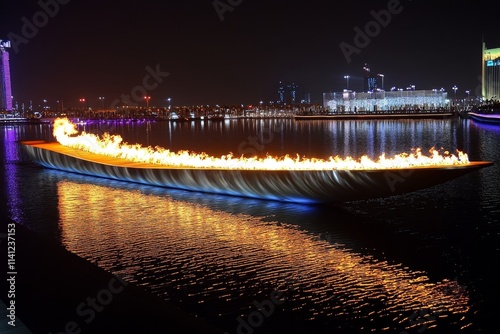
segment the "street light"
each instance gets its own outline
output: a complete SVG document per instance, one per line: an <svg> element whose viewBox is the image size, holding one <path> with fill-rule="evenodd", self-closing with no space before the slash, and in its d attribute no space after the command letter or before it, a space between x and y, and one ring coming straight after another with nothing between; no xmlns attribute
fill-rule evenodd
<svg viewBox="0 0 500 334"><path fill-rule="evenodd" d="M47 108L47 102L49 102L45 99L43 99L42 102L43 102L42 109L43 110L45 111Z"/></svg>
<svg viewBox="0 0 500 334"><path fill-rule="evenodd" d="M144 98L146 101L147 105L147 109L149 109L149 101L151 97L149 96L145 96Z"/></svg>
<svg viewBox="0 0 500 334"><path fill-rule="evenodd" d="M99 97L99 99L101 102L101 109L104 110L104 105L103 107L105 97Z"/></svg>
<svg viewBox="0 0 500 334"><path fill-rule="evenodd" d="M168 103L168 108L170 111L171 107L171 98L169 98L167 99Z"/></svg>
<svg viewBox="0 0 500 334"><path fill-rule="evenodd" d="M349 75L345 75L344 77L346 80L347 90L349 90L349 80L350 76Z"/></svg>
<svg viewBox="0 0 500 334"><path fill-rule="evenodd" d="M454 96L456 100L456 92L458 89L458 88L456 85L451 88L454 90Z"/></svg>
<svg viewBox="0 0 500 334"><path fill-rule="evenodd" d="M468 90L466 91L467 97L467 105L471 104L470 103L470 90ZM465 103L464 104L465 106Z"/></svg>
<svg viewBox="0 0 500 334"><path fill-rule="evenodd" d="M85 98L81 98L78 100L82 103L83 109L84 111L85 109Z"/></svg>
<svg viewBox="0 0 500 334"><path fill-rule="evenodd" d="M64 110L64 102L63 100L59 100L56 102L60 103L60 109L62 113Z"/></svg>

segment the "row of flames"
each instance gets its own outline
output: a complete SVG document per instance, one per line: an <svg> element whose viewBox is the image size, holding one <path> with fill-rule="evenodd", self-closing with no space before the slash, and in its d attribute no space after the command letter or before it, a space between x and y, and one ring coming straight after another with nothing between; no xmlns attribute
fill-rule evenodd
<svg viewBox="0 0 500 334"><path fill-rule="evenodd" d="M383 153L376 161L372 160L366 155L357 160L350 157L342 158L337 156L324 159L285 156L280 158L269 156L262 158L255 157L247 158L242 156L236 157L230 154L219 157L214 157L204 153L195 153L187 151L172 152L167 149L159 147L143 147L139 144L132 145L125 143L119 135L111 135L106 133L101 137L96 135L78 131L75 124L66 118L57 118L54 123L53 135L61 145L101 155L133 161L171 167L263 170L309 170L390 169L432 166L444 166L469 164L468 154L458 151L456 156L446 151L442 154L433 148L429 150L430 156L423 155L420 148L415 149L410 153L400 153L389 159Z"/></svg>

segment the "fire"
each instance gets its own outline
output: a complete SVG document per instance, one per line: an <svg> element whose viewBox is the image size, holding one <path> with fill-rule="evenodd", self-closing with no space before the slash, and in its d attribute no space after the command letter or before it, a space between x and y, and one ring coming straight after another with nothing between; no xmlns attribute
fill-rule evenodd
<svg viewBox="0 0 500 334"><path fill-rule="evenodd" d="M194 153L186 150L176 152L160 147L144 147L139 144L130 144L123 142L122 136L105 133L102 137L84 132L79 133L75 124L66 118L57 118L54 123L53 135L61 145L101 155L133 161L171 167L260 170L312 170L391 169L433 166L465 165L470 163L467 154L457 150L457 156L446 151L442 154L432 147L429 151L430 155L426 156L422 153L420 148L415 149L410 153L400 153L389 159L383 154L376 160L372 160L366 155L357 160L351 157L342 158L337 156L326 159L310 158L295 156L273 157L269 155L265 158L253 157L236 157L231 153L218 157L210 156L205 153Z"/></svg>

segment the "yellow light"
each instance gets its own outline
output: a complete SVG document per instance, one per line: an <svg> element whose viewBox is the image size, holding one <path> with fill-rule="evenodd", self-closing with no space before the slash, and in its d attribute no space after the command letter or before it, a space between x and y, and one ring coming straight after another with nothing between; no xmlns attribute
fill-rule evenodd
<svg viewBox="0 0 500 334"><path fill-rule="evenodd" d="M466 165L470 163L467 154L460 151L455 155L447 151L441 153L432 147L429 151L429 156L424 155L419 147L408 153L400 153L389 159L383 154L376 160L372 160L366 155L357 160L351 157L342 158L337 156L326 159L299 157L299 155L293 157L289 155L282 157L267 156L263 158L256 157L236 157L231 153L218 157L211 156L205 153L194 153L186 150L176 152L160 147L144 147L139 144L130 144L123 142L122 136L105 133L102 138L96 135L78 131L75 124L65 118L59 118L55 120L53 134L61 145L105 156L123 159L136 162L147 163L171 167L210 168L240 170L342 170L393 169L432 166Z"/></svg>

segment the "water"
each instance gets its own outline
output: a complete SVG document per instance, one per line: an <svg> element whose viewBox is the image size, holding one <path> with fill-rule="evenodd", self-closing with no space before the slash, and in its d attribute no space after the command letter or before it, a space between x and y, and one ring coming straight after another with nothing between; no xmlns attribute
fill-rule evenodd
<svg viewBox="0 0 500 334"><path fill-rule="evenodd" d="M365 154L375 158L385 151L389 155L408 151L415 147L465 150L471 160L489 160L498 164L438 186L402 196L334 205L311 206L207 194L145 186L43 169L32 163L15 141L21 139L52 139L49 125L6 126L1 128L0 151L5 162L0 171L4 183L3 210L16 221L41 234L52 238L83 258L132 282L231 333L496 333L496 317L499 289L494 271L499 261L500 222L499 128L462 120L295 121L288 119L272 120L235 120L213 123L111 123L79 125L80 130L101 134L106 131L122 135L126 142L221 155L230 152L236 155L301 155L325 158L332 155L360 157Z"/></svg>

